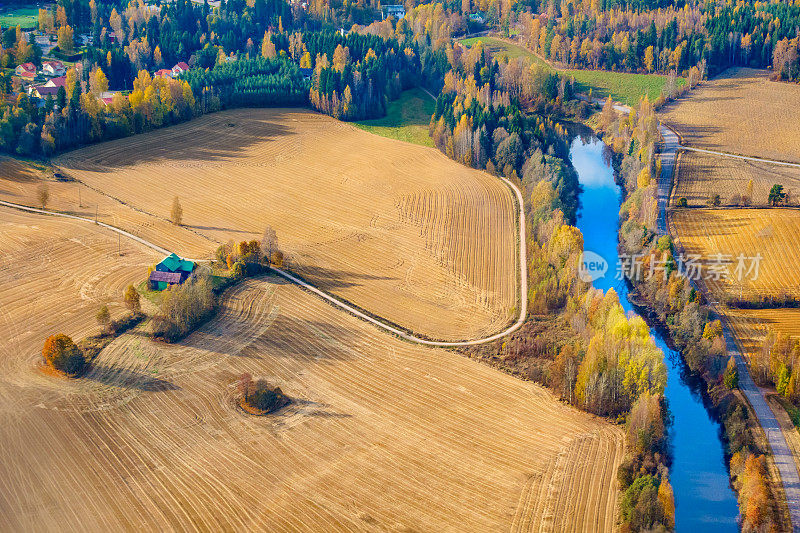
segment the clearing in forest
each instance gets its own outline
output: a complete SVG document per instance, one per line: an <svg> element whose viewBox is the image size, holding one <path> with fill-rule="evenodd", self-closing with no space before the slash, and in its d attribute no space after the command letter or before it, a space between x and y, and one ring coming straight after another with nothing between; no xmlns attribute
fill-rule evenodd
<svg viewBox="0 0 800 533"><path fill-rule="evenodd" d="M208 115L192 122L67 153L55 161L63 172L118 203L119 223L129 231L144 231L151 225L167 226L173 197L181 197L184 227L165 230L167 238L177 240L186 238L188 251L155 238L150 239L185 256L197 256L197 240L206 240L205 256L209 256L219 243L260 238L266 226L274 227L291 269L315 285L414 332L443 340L475 339L499 331L515 318L518 286L516 209L511 191L497 177L459 165L436 150L380 137L320 114L296 109L244 109ZM130 212L151 218L142 228Z"/></svg>
<svg viewBox="0 0 800 533"><path fill-rule="evenodd" d="M681 135L683 144L695 147L781 161L800 162L800 130L797 126L800 121L800 84L768 81L768 71L745 68L732 68L702 85L662 110L662 120Z"/></svg>
<svg viewBox="0 0 800 533"><path fill-rule="evenodd" d="M587 92L591 89L594 97L604 98L610 95L615 100L630 106L636 105L646 93L652 102L661 95L666 83L666 76L658 74L642 74L601 70L575 69L556 69L528 49L507 40L489 36L467 38L460 41L464 46L471 46L477 42L481 42L491 55L512 59L522 57L527 57L535 64L539 64L566 76L575 78L576 90L580 92ZM685 78L678 78L676 83L679 87L685 84Z"/></svg>
<svg viewBox="0 0 800 533"><path fill-rule="evenodd" d="M680 209L672 212L670 216L676 241L689 254L698 254L703 268L702 275L714 298L724 301L730 298L748 300L765 296L780 297L786 295L800 299L800 280L797 276L800 266L800 214L796 209L774 208L770 209ZM741 281L736 270L739 265L738 258L741 254L744 259ZM756 271L750 269L756 254L762 255ZM723 276L714 276L713 272L727 273L727 279Z"/></svg>
<svg viewBox="0 0 800 533"><path fill-rule="evenodd" d="M672 205L676 205L679 199L685 197L689 207L706 206L709 199L719 194L721 205L728 206L750 205L755 206L767 206L769 193L772 186L776 184L782 185L788 196L787 203L794 206L800 202L800 168L791 167L689 151L681 153L676 174L677 178L671 200ZM747 187L752 180L752 193ZM744 201L751 195L748 202Z"/></svg>

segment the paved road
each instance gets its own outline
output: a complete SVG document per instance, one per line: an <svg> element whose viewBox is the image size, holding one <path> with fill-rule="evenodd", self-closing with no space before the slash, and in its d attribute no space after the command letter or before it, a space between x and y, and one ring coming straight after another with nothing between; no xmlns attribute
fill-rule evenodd
<svg viewBox="0 0 800 533"><path fill-rule="evenodd" d="M666 215L666 209L668 205L672 181L672 177L676 160L678 147L680 149L680 141L678 135L670 129L663 125L659 124L658 129L664 141L661 153L662 170L659 179L657 196L658 210L659 214L657 224L657 229L660 234L667 234Z"/></svg>
<svg viewBox="0 0 800 533"><path fill-rule="evenodd" d="M526 247L526 226L522 193L516 185L504 177L499 178L512 190L516 198L518 217L518 236L519 250L518 255L519 277L519 316L514 323L499 333L483 338L461 341L440 341L421 338L398 328L377 317L370 315L281 269L273 268L276 273L288 280L314 293L334 305L382 329L411 342L430 346L445 347L453 347L483 344L503 337L519 329L527 317L527 301L528 289ZM56 216L87 222L94 224L94 220L78 216L42 209L38 209L0 200L0 205L38 214ZM155 244L114 226L97 221L98 225L122 235L166 255L171 252Z"/></svg>
<svg viewBox="0 0 800 533"><path fill-rule="evenodd" d="M712 301L712 306L717 314L723 318L723 333L729 353L735 358L740 378L739 387L751 405L765 433L781 478L789 509L794 532L800 532L800 477L790 449L773 412L766 400L764 393L753 381L749 372L749 368L736 342L725 317ZM662 171L658 186L658 232L667 235L669 231L666 214L666 209L668 204L677 151L686 148L680 145L678 136L671 129L659 124L659 130L664 140L664 148L661 153L662 163ZM697 289L710 294L700 279ZM755 159L720 153L718 154L747 159Z"/></svg>

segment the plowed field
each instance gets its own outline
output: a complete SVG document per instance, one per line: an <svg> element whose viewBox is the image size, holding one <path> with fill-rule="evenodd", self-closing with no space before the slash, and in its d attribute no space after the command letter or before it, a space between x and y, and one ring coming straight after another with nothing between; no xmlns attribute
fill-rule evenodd
<svg viewBox="0 0 800 533"><path fill-rule="evenodd" d="M497 178L460 166L435 150L375 136L325 116L301 110L248 109L213 114L180 126L97 145L66 154L56 161L65 173L125 205L127 215L118 219L125 229L137 229L137 217L149 216L150 225L166 226L174 195L180 197L184 214L184 228L164 228L164 235L176 240L187 239L187 256L197 251L198 240L206 240L206 256L222 241L259 238L267 225L276 229L280 245L288 254L291 268L321 288L415 332L444 340L472 339L498 331L513 319L517 301L516 222L513 195Z"/></svg>
<svg viewBox="0 0 800 533"><path fill-rule="evenodd" d="M0 386L0 450L0 522L14 530L70 530L169 529L303 531L397 530L542 531L610 531L615 526L616 472L624 450L621 430L556 401L548 391L451 352L404 343L330 306L314 296L276 278L249 279L228 292L219 315L180 344L171 346L152 342L135 331L119 337L101 353L87 377L68 382L28 371L37 347L28 343L7 354ZM241 412L234 400L234 381L244 371L278 384L295 401L278 413L258 418ZM37 297L21 295L23 305Z"/></svg>

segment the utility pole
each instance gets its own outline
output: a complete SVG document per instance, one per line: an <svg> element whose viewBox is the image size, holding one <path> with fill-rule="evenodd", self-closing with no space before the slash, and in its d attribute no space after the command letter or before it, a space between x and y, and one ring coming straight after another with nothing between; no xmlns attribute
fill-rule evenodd
<svg viewBox="0 0 800 533"><path fill-rule="evenodd" d="M80 186L78 186L79 203L79 207L82 207L82 203L81 194Z"/></svg>
<svg viewBox="0 0 800 533"><path fill-rule="evenodd" d="M121 235L122 234L118 233L118 255L121 256Z"/></svg>
<svg viewBox="0 0 800 533"><path fill-rule="evenodd" d="M95 223L97 224L98 223L98 219L99 203L96 207Z"/></svg>

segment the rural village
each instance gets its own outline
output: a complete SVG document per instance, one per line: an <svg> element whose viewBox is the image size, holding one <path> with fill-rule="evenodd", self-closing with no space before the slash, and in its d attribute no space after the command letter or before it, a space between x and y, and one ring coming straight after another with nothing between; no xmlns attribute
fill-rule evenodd
<svg viewBox="0 0 800 533"><path fill-rule="evenodd" d="M800 532L800 3L796 0L459 0L386 4L371 0L46 0L0 4L0 480L0 531L648 531Z"/></svg>

